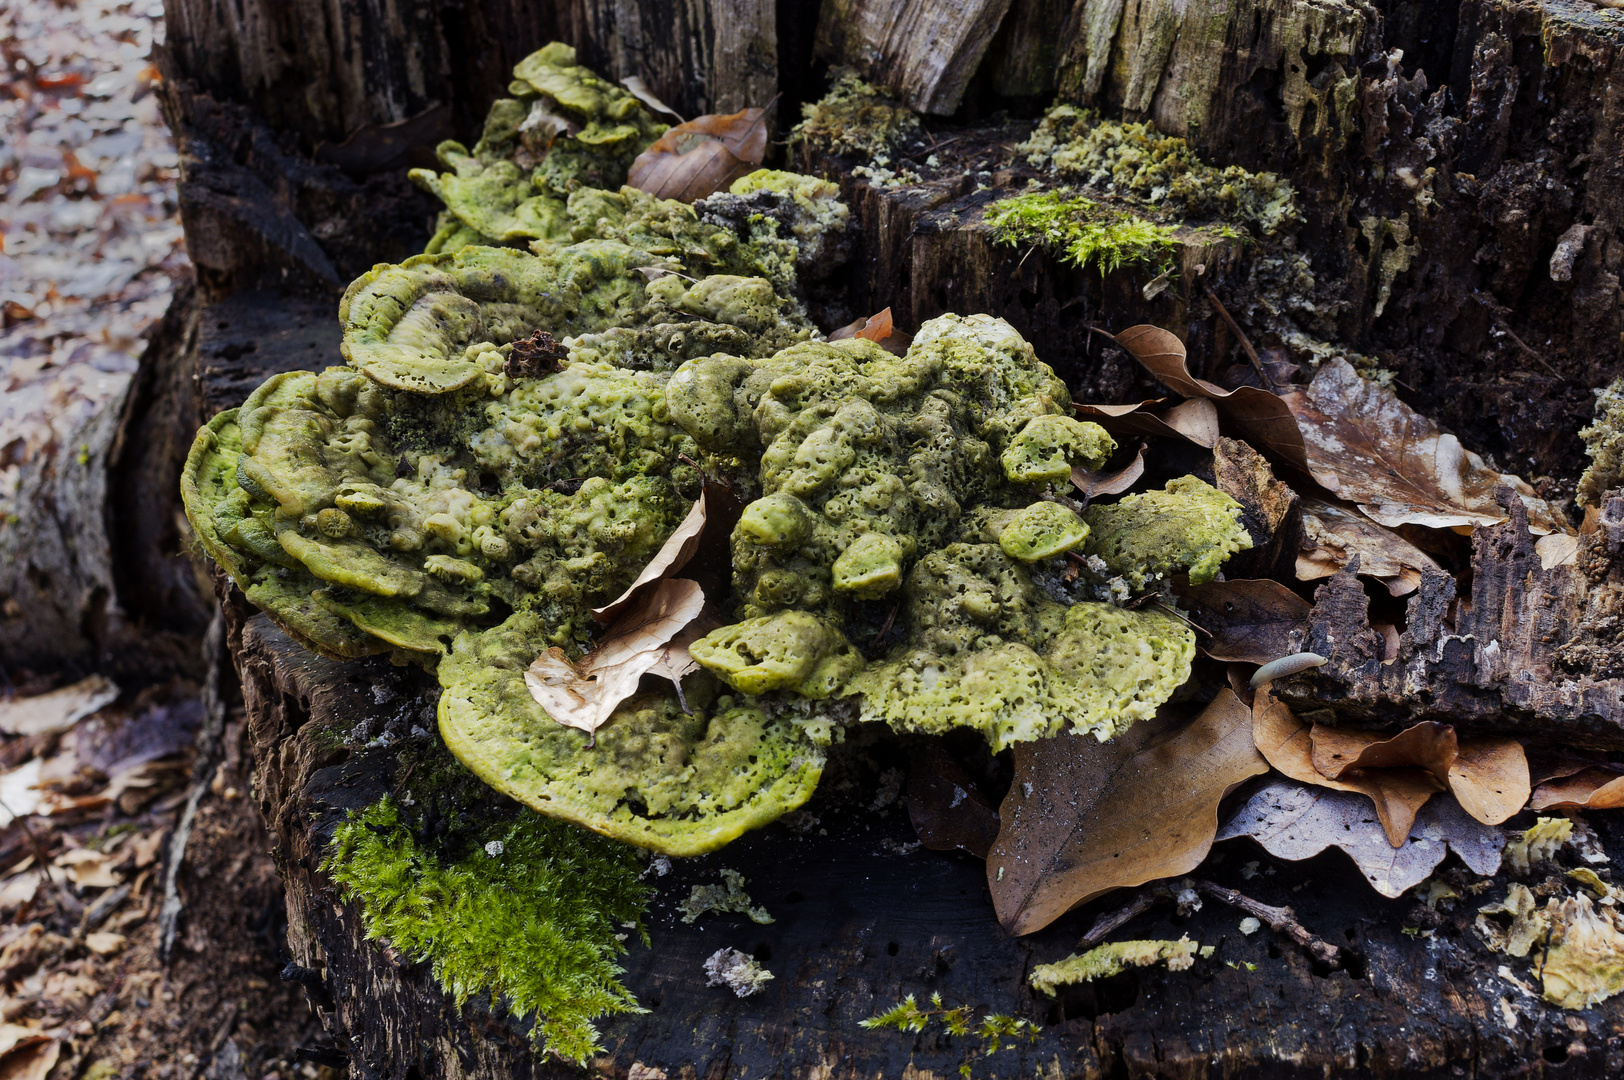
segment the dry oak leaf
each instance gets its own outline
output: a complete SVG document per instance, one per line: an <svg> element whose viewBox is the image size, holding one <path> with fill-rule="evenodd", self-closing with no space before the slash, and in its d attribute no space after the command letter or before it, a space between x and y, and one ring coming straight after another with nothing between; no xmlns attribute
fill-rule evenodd
<svg viewBox="0 0 1624 1080"><path fill-rule="evenodd" d="M1354 502L1375 522L1389 526L1415 524L1436 528L1459 528L1502 523L1508 516L1496 501L1496 488L1510 485L1527 508L1531 530L1537 534L1568 531L1564 519L1521 478L1496 471L1428 418L1408 407L1390 390L1362 378L1350 364L1339 358L1324 362L1308 386L1282 395L1301 432L1311 476L1338 498Z"/></svg>
<svg viewBox="0 0 1624 1080"><path fill-rule="evenodd" d="M727 188L733 181L757 169L764 158L768 135L764 108L748 108L730 115L706 115L670 128L634 160L628 173L628 184L658 197L690 203Z"/></svg>
<svg viewBox="0 0 1624 1080"><path fill-rule="evenodd" d="M1225 795L1238 784L1268 768L1252 744L1248 709L1226 688L1189 724L1172 730L1154 721L1139 724L1106 744L1071 734L1015 746L1015 780L999 811L1000 831L987 859L988 880L999 921L1014 934L1027 934L1043 928L1072 908L1110 890L1187 873L1204 859L1216 834L1218 806Z"/></svg>
<svg viewBox="0 0 1624 1080"><path fill-rule="evenodd" d="M911 822L922 845L933 850L964 850L984 859L998 834L998 814L963 768L937 740L931 740L924 745L911 763L904 796Z"/></svg>
<svg viewBox="0 0 1624 1080"><path fill-rule="evenodd" d="M1175 582L1174 591L1190 613L1192 622L1206 635L1198 640L1202 651L1216 660L1261 664L1302 651L1308 634L1307 618L1313 606L1285 586L1270 579L1243 579L1195 585Z"/></svg>
<svg viewBox="0 0 1624 1080"><path fill-rule="evenodd" d="M1073 403L1078 416L1098 423L1114 435L1156 436L1182 439L1207 449L1215 447L1221 434L1217 407L1207 398L1196 398L1163 408L1154 408L1165 404L1166 399L1157 398L1130 405L1100 405Z"/></svg>
<svg viewBox="0 0 1624 1080"><path fill-rule="evenodd" d="M1172 332L1150 325L1137 325L1115 335L1115 339L1157 378L1176 392L1190 399L1208 398L1254 446L1306 472L1307 461L1303 435L1290 409L1279 395L1256 387L1244 386L1231 391L1191 375L1186 364L1187 354L1183 343Z"/></svg>
<svg viewBox="0 0 1624 1080"><path fill-rule="evenodd" d="M1425 569L1442 570L1433 559L1396 531L1370 520L1355 507L1306 496L1301 502L1303 537L1296 561L1296 578L1304 582L1332 576L1358 556L1360 575L1378 579L1393 596L1404 596L1417 590Z"/></svg>
<svg viewBox="0 0 1624 1080"><path fill-rule="evenodd" d="M1144 456L1146 444L1140 443L1131 461L1119 469L1106 473L1093 473L1077 465L1072 469L1071 482L1085 498L1090 500L1097 496L1122 494L1130 489L1143 474L1145 469Z"/></svg>
<svg viewBox="0 0 1624 1080"><path fill-rule="evenodd" d="M1305 785L1278 775L1266 781L1236 808L1217 833L1220 841L1249 836L1276 857L1295 861L1310 858L1333 846L1347 854L1374 888L1384 896L1395 897L1426 879L1452 849L1472 871L1488 877L1499 870L1505 838L1499 829L1471 818L1447 794L1434 799L1422 808L1402 845L1391 846L1367 799L1355 793Z"/></svg>
<svg viewBox="0 0 1624 1080"><path fill-rule="evenodd" d="M548 649L525 671L525 683L531 694L554 721L592 734L607 721L619 703L636 693L641 678L660 669L660 674L683 667L679 658L674 662L671 654L683 631L699 617L705 604L702 588L694 580L665 578L645 593L609 628L601 645L576 663L559 646Z"/></svg>

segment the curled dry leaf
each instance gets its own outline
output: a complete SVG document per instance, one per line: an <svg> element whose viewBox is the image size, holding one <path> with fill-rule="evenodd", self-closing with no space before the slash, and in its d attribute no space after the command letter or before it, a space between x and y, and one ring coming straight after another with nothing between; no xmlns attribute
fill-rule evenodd
<svg viewBox="0 0 1624 1080"><path fill-rule="evenodd" d="M1400 401L1394 392L1362 378L1344 359L1325 361L1308 386L1282 395L1302 435L1310 475L1338 498L1354 502L1377 523L1389 526L1416 524L1439 529L1497 524L1507 519L1494 494L1499 485L1511 486L1528 509L1531 530L1538 534L1567 531L1563 518L1519 477L1498 472L1432 421Z"/></svg>
<svg viewBox="0 0 1624 1080"><path fill-rule="evenodd" d="M653 111L672 117L680 123L683 122L683 117L654 94L640 76L632 75L621 80L621 85L636 98Z"/></svg>
<svg viewBox="0 0 1624 1080"><path fill-rule="evenodd" d="M1109 890L1189 872L1205 857L1216 831L1219 802L1236 785L1267 770L1252 743L1247 708L1227 688L1191 723L1171 731L1154 722L1140 724L1106 744L1071 735L1015 745L1015 780L1000 809L1000 833L988 856L988 882L1000 922L1014 934L1028 934L1048 925L1071 908Z"/></svg>
<svg viewBox="0 0 1624 1080"><path fill-rule="evenodd" d="M1472 871L1488 877L1499 870L1504 839L1499 829L1473 819L1448 795L1439 796L1422 808L1400 846L1391 846L1367 799L1355 793L1305 785L1284 777L1272 777L1249 796L1230 816L1217 833L1218 841L1250 836L1274 856L1294 861L1310 858L1334 845L1350 857L1373 887L1384 896L1395 897L1426 879L1452 849Z"/></svg>
<svg viewBox="0 0 1624 1080"><path fill-rule="evenodd" d="M896 328L894 324L891 309L887 307L877 314L857 320L830 333L826 340L833 341L855 338L873 341L895 355L905 355L912 342L912 336Z"/></svg>
<svg viewBox="0 0 1624 1080"><path fill-rule="evenodd" d="M1159 380L1184 397L1209 399L1251 443L1280 460L1307 472L1303 436L1291 411L1281 397L1267 390L1246 386L1230 391L1191 375L1186 364L1187 354L1183 343L1169 331L1151 325L1140 325L1129 328L1116 336L1116 340Z"/></svg>
<svg viewBox="0 0 1624 1080"><path fill-rule="evenodd" d="M691 203L728 187L734 180L758 168L764 158L767 140L766 108L748 108L734 114L702 116L669 129L631 164L627 184L656 196Z"/></svg>
<svg viewBox="0 0 1624 1080"><path fill-rule="evenodd" d="M705 597L699 585L692 580L665 578L637 599L607 631L601 645L576 663L556 646L540 656L525 673L525 683L531 694L554 721L592 734L607 721L618 704L635 693L642 676L656 671L683 667L680 655L673 655L672 645L701 614Z"/></svg>
<svg viewBox="0 0 1624 1080"><path fill-rule="evenodd" d="M1361 575L1378 579L1393 596L1404 596L1417 590L1425 569L1442 570L1433 559L1396 531L1371 520L1355 507L1306 496L1301 502L1303 525L1302 544L1296 559L1297 580L1310 581L1332 576L1357 557Z"/></svg>
<svg viewBox="0 0 1624 1080"><path fill-rule="evenodd" d="M922 844L933 850L964 850L984 859L998 834L999 815L966 772L937 740L931 740L913 757L905 791L905 799L911 822Z"/></svg>
<svg viewBox="0 0 1624 1080"><path fill-rule="evenodd" d="M1119 469L1106 473L1094 473L1080 467L1073 467L1071 479L1074 486L1088 499L1104 495L1116 495L1127 491L1143 475L1145 467L1143 455L1147 445L1141 443L1130 462Z"/></svg>
<svg viewBox="0 0 1624 1080"><path fill-rule="evenodd" d="M1163 408L1166 399L1152 399L1133 405L1097 405L1074 403L1074 408L1080 417L1099 423L1114 435L1133 435L1178 438L1209 449L1217 445L1220 433L1217 407L1207 398L1196 398Z"/></svg>
<svg viewBox="0 0 1624 1080"><path fill-rule="evenodd" d="M1374 773L1359 773L1344 779L1328 779L1313 766L1311 730L1265 687L1258 687L1253 700L1253 733L1257 748L1272 767L1297 782L1366 796L1373 804L1390 846L1401 847L1410 831L1417 813L1443 786L1420 768L1393 768Z"/></svg>
<svg viewBox="0 0 1624 1080"><path fill-rule="evenodd" d="M1197 639L1202 651L1216 660L1261 664L1301 651L1307 636L1307 618L1312 606L1284 585L1269 579L1217 581L1201 585L1176 584L1174 591L1190 612L1192 622L1208 635Z"/></svg>
<svg viewBox="0 0 1624 1080"><path fill-rule="evenodd" d="M687 514L633 583L618 597L608 604L593 610L594 617L601 623L611 622L652 584L682 569L698 551L707 520L706 492L702 490Z"/></svg>
<svg viewBox="0 0 1624 1080"><path fill-rule="evenodd" d="M1556 808L1612 809L1624 807L1624 775L1615 767L1609 765L1587 766L1571 773L1542 781L1533 792L1530 801L1530 809L1538 811Z"/></svg>

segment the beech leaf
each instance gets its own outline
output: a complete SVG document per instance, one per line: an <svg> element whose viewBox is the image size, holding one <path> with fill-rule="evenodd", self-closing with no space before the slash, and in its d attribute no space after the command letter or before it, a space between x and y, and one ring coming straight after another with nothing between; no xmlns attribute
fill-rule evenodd
<svg viewBox="0 0 1624 1080"><path fill-rule="evenodd" d="M705 115L670 128L631 163L627 184L658 197L691 203L728 187L734 180L757 169L764 158L768 134L764 108L748 108L731 115Z"/></svg>
<svg viewBox="0 0 1624 1080"><path fill-rule="evenodd" d="M988 880L998 918L1014 934L1026 934L1041 929L1077 905L1110 890L1187 873L1205 858L1216 832L1218 807L1224 795L1244 780L1267 770L1253 745L1246 706L1227 688L1197 718L1171 732L1153 722L1139 724L1109 743L1071 735L1015 745L1015 780L999 811L1000 832L988 856Z"/></svg>
<svg viewBox="0 0 1624 1080"><path fill-rule="evenodd" d="M1307 617L1313 606L1286 587L1270 579L1217 581L1201 585L1175 584L1174 591L1189 611L1193 623L1208 635L1199 639L1201 649L1212 659L1259 664L1302 651L1307 638Z"/></svg>
<svg viewBox="0 0 1624 1080"><path fill-rule="evenodd" d="M1372 520L1385 526L1416 524L1439 529L1503 523L1508 516L1496 501L1496 488L1510 485L1527 508L1531 530L1537 534L1568 531L1560 515L1520 478L1495 470L1431 420L1407 406L1391 390L1363 378L1344 360L1337 358L1323 363L1308 386L1282 395L1301 432L1310 475L1338 498L1357 503Z"/></svg>
<svg viewBox="0 0 1624 1080"><path fill-rule="evenodd" d="M1219 841L1249 836L1276 857L1294 861L1310 858L1334 845L1350 857L1373 887L1384 896L1395 897L1426 879L1452 849L1473 872L1490 877L1499 870L1505 838L1498 828L1474 820L1448 795L1437 797L1422 808L1400 846L1391 846L1367 799L1355 793L1305 785L1284 777L1272 777L1249 796L1230 816L1216 835Z"/></svg>
<svg viewBox="0 0 1624 1080"><path fill-rule="evenodd" d="M707 518L706 491L702 489L700 496L695 501L684 519L670 535L636 579L620 596L606 605L593 609L593 615L600 622L611 622L649 585L681 570L693 557L699 549Z"/></svg>
<svg viewBox="0 0 1624 1080"><path fill-rule="evenodd" d="M911 822L922 844L933 850L961 849L984 859L998 834L999 820L997 812L965 771L938 741L930 740L913 758L905 791L905 800Z"/></svg>
<svg viewBox="0 0 1624 1080"><path fill-rule="evenodd" d="M682 667L681 658L673 658L671 647L703 611L705 599L701 588L694 580L665 578L639 597L607 631L601 644L577 662L556 646L547 650L525 671L525 683L532 696L555 722L593 734L607 721L620 702L636 693L641 678L659 668L674 671Z"/></svg>
<svg viewBox="0 0 1624 1080"><path fill-rule="evenodd" d="M1116 495L1127 491L1143 474L1145 469L1144 456L1145 444L1141 442L1130 463L1110 473L1093 473L1079 466L1073 468L1071 479L1074 486L1088 499L1103 495Z"/></svg>
<svg viewBox="0 0 1624 1080"><path fill-rule="evenodd" d="M1196 398L1163 408L1153 408L1165 404L1166 399L1153 399L1130 405L1098 405L1073 403L1078 416L1099 423L1114 435L1136 435L1178 438L1209 449L1216 445L1220 432L1217 408L1209 399Z"/></svg>
<svg viewBox="0 0 1624 1080"><path fill-rule="evenodd" d="M857 320L830 333L826 340L833 341L856 338L873 341L895 355L905 355L913 337L897 329L894 324L891 309L887 307L877 314Z"/></svg>
<svg viewBox="0 0 1624 1080"><path fill-rule="evenodd" d="M1419 587L1424 569L1442 570L1434 560L1399 533L1368 518L1355 507L1306 496L1301 502L1303 537L1296 561L1297 580L1310 581L1332 576L1357 557L1360 575L1378 579L1394 597L1407 595Z"/></svg>
<svg viewBox="0 0 1624 1080"><path fill-rule="evenodd" d="M1208 398L1255 446L1300 469L1308 471L1303 436L1291 411L1279 395L1256 387L1244 386L1230 392L1188 373L1185 344L1169 331L1151 325L1138 325L1117 334L1114 338L1158 379L1185 398Z"/></svg>
<svg viewBox="0 0 1624 1080"><path fill-rule="evenodd" d="M621 85L635 97L654 112L661 113L672 117L680 123L683 122L683 117L654 94L640 76L632 75L621 80Z"/></svg>

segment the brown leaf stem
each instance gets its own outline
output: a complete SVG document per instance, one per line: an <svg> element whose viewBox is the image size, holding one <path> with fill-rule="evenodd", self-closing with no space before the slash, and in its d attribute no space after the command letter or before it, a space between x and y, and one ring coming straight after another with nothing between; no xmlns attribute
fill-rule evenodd
<svg viewBox="0 0 1624 1080"><path fill-rule="evenodd" d="M1262 365L1259 355L1237 323L1219 299L1209 284L1203 282L1203 290L1224 322L1235 335L1260 379L1264 388L1273 391L1276 386Z"/></svg>
<svg viewBox="0 0 1624 1080"><path fill-rule="evenodd" d="M1084 950L1093 948L1101 943L1112 932L1159 903L1171 901L1173 897L1172 891L1164 885L1155 885L1142 890L1128 904L1117 910L1100 915L1080 940L1077 948Z"/></svg>
<svg viewBox="0 0 1624 1080"><path fill-rule="evenodd" d="M1213 898L1238 909L1262 921L1274 931L1285 935L1315 959L1332 968L1343 967L1343 953L1341 949L1324 941L1297 922L1291 907L1276 907L1268 905L1210 881L1197 879L1194 883L1197 890Z"/></svg>

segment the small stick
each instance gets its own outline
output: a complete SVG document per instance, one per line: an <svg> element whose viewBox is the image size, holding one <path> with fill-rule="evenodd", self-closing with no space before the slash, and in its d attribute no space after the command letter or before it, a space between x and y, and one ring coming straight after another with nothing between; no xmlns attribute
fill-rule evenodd
<svg viewBox="0 0 1624 1080"><path fill-rule="evenodd" d="M1261 363L1260 357L1241 328L1219 299L1209 284L1203 282L1203 290L1225 323L1236 336L1251 364L1261 380L1264 388L1272 392L1275 387L1273 381L1268 375Z"/></svg>
<svg viewBox="0 0 1624 1080"><path fill-rule="evenodd" d="M1492 305L1479 294L1474 291L1474 297L1490 313L1491 317L1504 333L1516 344L1531 356L1552 375L1561 378L1560 373L1538 352L1531 347L1519 337L1499 314Z"/></svg>
<svg viewBox="0 0 1624 1080"><path fill-rule="evenodd" d="M1261 920L1276 932L1284 934L1314 958L1332 968L1343 967L1342 950L1317 937L1297 922L1291 907L1276 907L1264 904L1236 891L1205 880L1195 880L1195 887L1201 892Z"/></svg>
<svg viewBox="0 0 1624 1080"><path fill-rule="evenodd" d="M1067 496L1051 493L1045 493L1039 497L1045 501L1049 501L1060 505L1076 514L1080 515L1086 510L1086 503L1081 503Z"/></svg>
<svg viewBox="0 0 1624 1080"><path fill-rule="evenodd" d="M1172 899L1173 893L1163 885L1142 890L1129 904L1119 910L1101 915L1079 941L1079 949L1090 949L1098 945L1108 935L1132 919L1158 904Z"/></svg>
<svg viewBox="0 0 1624 1080"><path fill-rule="evenodd" d="M1196 631L1210 638L1215 636L1197 624L1171 606L1153 599L1150 603L1183 622Z"/></svg>

